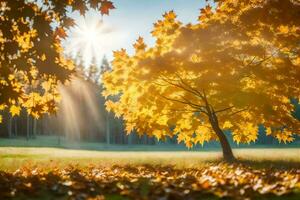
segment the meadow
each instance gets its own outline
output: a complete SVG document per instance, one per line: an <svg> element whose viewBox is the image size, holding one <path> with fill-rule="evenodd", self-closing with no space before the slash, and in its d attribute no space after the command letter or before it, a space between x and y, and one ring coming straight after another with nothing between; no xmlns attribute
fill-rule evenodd
<svg viewBox="0 0 300 200"><path fill-rule="evenodd" d="M48 138L48 146L53 143L53 147L33 147L33 145L45 145L45 141L39 140L26 141L15 139L13 145L1 139L0 144L6 144L0 148L0 195L1 199L103 199L227 199L299 199L300 193L300 148L244 148L234 149L234 154L239 159L237 163L229 164L222 162L222 154L218 149L186 150L180 148L174 149L165 146L152 151L149 145L139 145L130 147L119 145L111 145L99 144L98 150L91 144L64 143L60 148Z"/></svg>
<svg viewBox="0 0 300 200"><path fill-rule="evenodd" d="M55 166L64 167L70 165L75 165L84 167L92 164L93 165L108 167L115 165L119 165L123 166L128 165L159 165L166 166L170 165L176 168L198 168L210 163L219 163L222 159L222 154L218 151L166 151L142 151L143 146L139 146L138 151L130 151L130 149L126 149L126 151L116 151L79 150L52 148L15 147L0 147L0 169L3 170L13 171L25 165L37 166L50 169ZM257 167L270 167L283 168L300 167L300 148L285 148L281 149L271 148L265 148L255 149L235 149L234 152L239 161Z"/></svg>

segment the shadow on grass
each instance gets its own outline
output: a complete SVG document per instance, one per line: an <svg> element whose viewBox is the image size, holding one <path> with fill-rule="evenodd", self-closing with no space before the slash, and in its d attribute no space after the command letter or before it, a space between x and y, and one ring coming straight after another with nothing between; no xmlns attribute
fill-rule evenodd
<svg viewBox="0 0 300 200"><path fill-rule="evenodd" d="M246 166L256 169L261 169L265 168L269 169L272 168L280 170L280 169L284 170L291 169L300 169L300 162L296 161L288 161L281 160L277 161L273 160L265 160L259 161L242 159L238 159L236 162L236 163L245 165Z"/></svg>

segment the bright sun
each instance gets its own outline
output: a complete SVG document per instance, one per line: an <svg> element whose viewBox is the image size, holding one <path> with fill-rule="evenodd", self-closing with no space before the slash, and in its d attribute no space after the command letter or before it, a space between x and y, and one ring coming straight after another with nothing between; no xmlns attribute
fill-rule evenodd
<svg viewBox="0 0 300 200"><path fill-rule="evenodd" d="M98 65L106 51L110 46L111 39L113 30L105 24L98 18L93 18L89 19L85 18L79 18L76 22L76 26L72 27L69 31L68 35L70 35L66 41L66 53L76 60L83 62L84 66L88 66L95 61Z"/></svg>

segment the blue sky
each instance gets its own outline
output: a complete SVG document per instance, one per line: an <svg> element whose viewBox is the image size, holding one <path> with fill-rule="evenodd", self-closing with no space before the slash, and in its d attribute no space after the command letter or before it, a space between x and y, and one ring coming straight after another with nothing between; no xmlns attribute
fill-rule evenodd
<svg viewBox="0 0 300 200"><path fill-rule="evenodd" d="M97 42L97 57L101 57L105 54L110 61L112 58L112 51L123 48L127 49L129 53L133 53L132 43L140 36L144 37L145 41L149 45L153 44L154 40L150 33L153 27L153 23L162 18L162 14L167 11L174 10L178 16L178 19L185 23L195 23L199 14L199 9L205 6L206 4L205 0L113 0L116 9L110 11L110 16L103 16L103 24L113 30L111 34L103 36L103 41ZM85 17L86 21L97 20L101 21L101 15L96 10L90 10ZM77 13L73 13L72 15L78 23L85 19Z"/></svg>

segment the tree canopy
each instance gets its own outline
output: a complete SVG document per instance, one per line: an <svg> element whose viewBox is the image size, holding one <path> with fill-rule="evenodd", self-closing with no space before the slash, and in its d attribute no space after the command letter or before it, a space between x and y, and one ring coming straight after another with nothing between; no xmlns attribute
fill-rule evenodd
<svg viewBox="0 0 300 200"><path fill-rule="evenodd" d="M300 133L299 121L291 115L295 105L291 104L290 98L299 99L300 89L300 3L292 0L283 0L279 1L271 0L266 1L256 0L218 0L215 7L208 5L200 11L198 23L184 25L176 18L176 14L172 11L165 13L162 20L156 21L152 33L156 40L154 47L147 47L142 38L138 39L134 45L135 51L134 55L128 55L124 49L114 52L113 70L104 74L105 96L120 96L116 101L108 100L106 103L107 109L114 111L117 117L121 117L125 120L127 133L135 130L141 134L153 135L159 139L176 135L178 142L184 141L188 147L213 140L220 140L223 148L223 154L232 154L222 130L230 130L234 141L238 143L247 143L255 141L258 135L258 125L263 124L266 128L266 134L275 136L279 141L288 142L293 141L293 135Z"/></svg>
<svg viewBox="0 0 300 200"><path fill-rule="evenodd" d="M74 72L74 66L71 60L67 59L63 54L63 48L61 42L67 35L65 30L69 27L75 25L74 20L67 15L68 11L77 11L83 16L89 7L99 10L102 15L109 14L109 10L114 8L113 3L107 0L34 0L30 1L24 0L1 0L0 3L0 109L2 110L8 107L12 115L20 114L21 107L26 108L29 114L38 117L43 113L50 113L56 111L56 104L59 99L57 88L58 83L65 83Z"/></svg>

